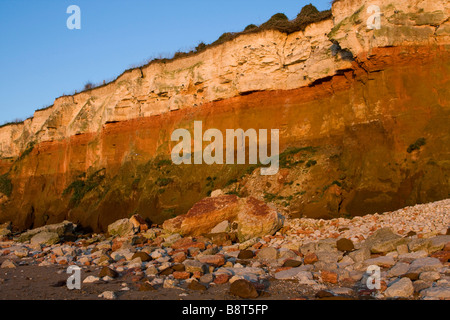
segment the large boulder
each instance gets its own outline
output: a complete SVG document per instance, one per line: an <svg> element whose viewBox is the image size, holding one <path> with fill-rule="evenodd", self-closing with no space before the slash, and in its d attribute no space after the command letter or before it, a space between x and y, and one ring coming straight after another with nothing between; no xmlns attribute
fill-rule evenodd
<svg viewBox="0 0 450 320"><path fill-rule="evenodd" d="M28 241L36 235L43 232L52 233L54 233L61 237L68 235L72 235L76 227L76 225L69 221L63 221L63 222L56 224L48 225L37 228L30 230L27 231L21 234L18 239L19 242L23 242Z"/></svg>
<svg viewBox="0 0 450 320"><path fill-rule="evenodd" d="M366 239L366 240L361 247L367 248L373 253L387 253L395 250L400 245L407 244L411 240L407 238L403 238L396 234L389 228L380 228L376 232Z"/></svg>
<svg viewBox="0 0 450 320"><path fill-rule="evenodd" d="M252 197L242 199L241 206L237 217L238 229L238 239L242 242L255 237L259 237L267 235L272 235L282 227L284 221L282 216L272 207L263 202Z"/></svg>
<svg viewBox="0 0 450 320"><path fill-rule="evenodd" d="M139 225L134 224L130 219L125 218L116 221L108 226L108 234L112 236L127 236L135 234L139 229Z"/></svg>
<svg viewBox="0 0 450 320"><path fill-rule="evenodd" d="M256 237L273 234L282 227L284 221L282 216L272 207L261 201L251 197L247 198L239 198L234 195L225 195L212 198L205 198L197 203L185 214L164 222L163 227L167 232L178 233L184 236L196 236L208 234L220 223L226 220L231 223L236 222L238 226L238 237L241 242Z"/></svg>
<svg viewBox="0 0 450 320"><path fill-rule="evenodd" d="M33 236L30 241L32 245L52 245L57 243L61 240L58 234L54 232L43 231Z"/></svg>

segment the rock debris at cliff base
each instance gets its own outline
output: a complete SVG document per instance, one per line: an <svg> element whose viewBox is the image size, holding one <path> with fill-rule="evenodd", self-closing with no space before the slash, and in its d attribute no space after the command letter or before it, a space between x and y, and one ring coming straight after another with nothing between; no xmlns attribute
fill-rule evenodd
<svg viewBox="0 0 450 320"><path fill-rule="evenodd" d="M450 237L448 229L450 222L450 199L409 207L397 211L345 219L322 220L304 219L287 219L281 229L274 235L255 238L238 243L227 230L224 222L214 230L219 232L205 236L185 237L168 232L156 226L149 226L138 216L120 220L110 226L109 233L115 235L91 234L87 235L77 234L75 226L68 222L43 227L20 234L11 234L11 225L5 224L0 227L3 240L0 244L0 273L1 299L237 299L427 299L450 299ZM67 275L66 268L70 265L81 266L81 290L69 290L66 286ZM381 275L380 290L367 288L367 266L380 266Z"/></svg>

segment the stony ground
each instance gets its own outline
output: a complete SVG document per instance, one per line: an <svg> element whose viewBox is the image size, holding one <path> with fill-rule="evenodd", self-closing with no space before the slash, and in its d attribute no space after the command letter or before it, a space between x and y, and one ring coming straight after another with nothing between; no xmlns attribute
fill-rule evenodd
<svg viewBox="0 0 450 320"><path fill-rule="evenodd" d="M446 299L450 299L450 236L448 230L450 223L450 199L438 202L406 208L397 211L347 219L320 220L306 219L287 219L283 228L273 235L238 243L231 232L219 232L197 237L185 237L168 233L157 226L147 226L139 219L125 219L134 223L135 228L119 228L122 235L80 234L70 222L40 228L20 234L11 234L9 225L0 226L0 265L0 299L241 299ZM69 290L65 284L69 276L66 272L69 265L81 266L81 290ZM369 266L378 266L380 271L379 289L367 288Z"/></svg>

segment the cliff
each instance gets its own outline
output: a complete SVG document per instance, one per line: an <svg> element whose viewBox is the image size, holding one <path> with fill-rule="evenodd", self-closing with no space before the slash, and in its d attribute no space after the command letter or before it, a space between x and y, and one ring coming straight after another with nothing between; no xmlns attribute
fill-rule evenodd
<svg viewBox="0 0 450 320"><path fill-rule="evenodd" d="M245 34L197 54L171 61L157 62L125 72L111 83L73 95L58 98L51 107L37 112L23 123L0 127L0 221L10 221L20 229L68 219L99 231L111 222L137 212L157 223L186 212L196 202L218 188L241 195L248 195L274 202L283 210L297 216L328 217L365 214L396 209L402 206L446 198L450 195L449 119L450 5L446 0L405 1L379 0L381 14L381 29L369 30L366 23L370 15L367 9L372 3L364 0L338 0L333 3L332 18L309 25L305 30L289 34L274 30ZM170 134L177 128L192 129L194 120L201 120L205 128L280 129L281 171L273 177L261 177L256 167L232 165L175 166L169 162L171 149Z"/></svg>

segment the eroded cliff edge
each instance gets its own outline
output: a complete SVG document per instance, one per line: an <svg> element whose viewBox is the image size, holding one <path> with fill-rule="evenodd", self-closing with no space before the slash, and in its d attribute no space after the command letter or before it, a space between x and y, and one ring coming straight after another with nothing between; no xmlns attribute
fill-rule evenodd
<svg viewBox="0 0 450 320"><path fill-rule="evenodd" d="M366 22L370 15L367 11L370 1L356 0L338 0L333 5L331 19L310 25L303 31L287 35L277 31L266 31L242 36L193 56L164 63L155 63L126 72L110 84L74 95L58 98L50 108L40 111L22 124L0 128L0 204L0 221L11 220L18 229L69 219L97 230L105 228L108 223L136 212L156 222L183 213L213 189L224 188L227 192L253 196L273 202L291 214L318 217L358 215L396 209L402 206L447 198L450 192L449 108L450 30L449 1L379 1L382 17L380 30L368 30ZM280 129L281 171L274 177L260 177L257 168L245 166L175 166L170 163L170 135L176 128L192 128L193 120L202 120L205 128Z"/></svg>

